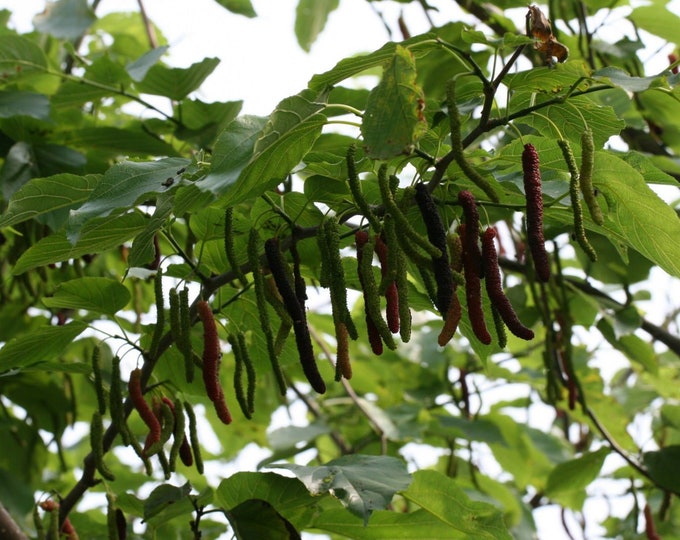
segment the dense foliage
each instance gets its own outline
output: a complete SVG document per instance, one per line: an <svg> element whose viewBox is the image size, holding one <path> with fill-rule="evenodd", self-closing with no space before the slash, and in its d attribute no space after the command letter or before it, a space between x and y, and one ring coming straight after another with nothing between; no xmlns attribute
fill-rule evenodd
<svg viewBox="0 0 680 540"><path fill-rule="evenodd" d="M412 37L403 18L392 29L404 38L367 54L342 60L264 117L240 114L242 102L203 102L194 93L220 62L208 57L182 69L165 64L165 37L141 12L98 16L86 0L57 0L34 19L35 31L20 35L8 25L10 12L0 12L0 185L1 189L0 304L0 530L3 538L169 538L298 538L302 530L355 539L530 538L536 534L535 513L552 506L555 529L585 527L611 538L668 538L680 535L680 410L678 314L680 231L675 199L680 170L680 101L675 44L680 21L662 2L632 8L627 2L565 2L527 7L524 1L413 2L425 11L464 12L474 26L454 21ZM301 47L309 50L339 1L299 0L295 31ZM229 472L258 446L271 451L255 472ZM220 0L232 18L257 16L248 0ZM611 504L605 512L589 510L597 500ZM283 425L287 409L297 424Z"/></svg>

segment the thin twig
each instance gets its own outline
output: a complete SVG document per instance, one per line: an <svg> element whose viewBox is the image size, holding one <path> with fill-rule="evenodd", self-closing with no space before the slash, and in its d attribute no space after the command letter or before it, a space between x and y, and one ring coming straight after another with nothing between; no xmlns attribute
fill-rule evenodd
<svg viewBox="0 0 680 540"><path fill-rule="evenodd" d="M153 24L147 15L144 5L143 0L137 0L139 7L145 30L150 47L154 49L158 47L158 42L156 33Z"/></svg>
<svg viewBox="0 0 680 540"><path fill-rule="evenodd" d="M385 432L382 428L379 423L366 408L362 403L362 399L354 390L350 383L343 377L340 382L351 400L374 427L375 430L381 439L382 454L386 454L387 438ZM311 335L314 340L321 348L324 355L332 366L334 366L333 355L327 344L321 338L314 328L310 327L309 330Z"/></svg>
<svg viewBox="0 0 680 540"><path fill-rule="evenodd" d="M298 389L296 385L290 382L288 386L305 405L315 419L322 419L323 416L319 405ZM329 435L343 455L352 454L352 446L343 438L341 434L334 430L330 430Z"/></svg>

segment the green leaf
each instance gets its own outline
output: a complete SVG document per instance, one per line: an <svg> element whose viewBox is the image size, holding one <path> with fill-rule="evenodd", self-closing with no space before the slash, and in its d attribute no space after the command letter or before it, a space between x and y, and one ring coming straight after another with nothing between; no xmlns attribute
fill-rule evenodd
<svg viewBox="0 0 680 540"><path fill-rule="evenodd" d="M64 39L73 40L85 33L85 32L96 19L94 13L88 4L87 0L57 0L59 1L47 3L45 10L33 18L33 23L36 29L43 33L49 34L59 39Z"/></svg>
<svg viewBox="0 0 680 540"><path fill-rule="evenodd" d="M186 99L178 104L177 113L182 119L182 126L175 131L175 135L180 139L192 141L199 146L214 148L218 137L229 124L235 120L241 109L243 102L239 101L206 103L199 100Z"/></svg>
<svg viewBox="0 0 680 540"><path fill-rule="evenodd" d="M300 528L306 526L310 515L313 511L312 507L316 500L310 494L305 487L299 480L272 473L238 472L221 481L215 493L215 503L227 510L233 509L244 502L255 499L265 501L288 520Z"/></svg>
<svg viewBox="0 0 680 540"><path fill-rule="evenodd" d="M597 327L608 342L617 350L625 354L628 359L639 364L646 370L653 374L658 374L658 360L653 345L643 340L635 334L629 333L625 335L617 336L613 324L608 321L607 317L603 317L597 322Z"/></svg>
<svg viewBox="0 0 680 540"><path fill-rule="evenodd" d="M309 83L309 88L320 91L334 86L344 80L372 68L382 66L394 56L398 45L393 42L389 42L381 48L371 53L341 60L329 71L313 76ZM414 53L419 50L429 50L438 46L433 43L437 36L433 32L413 37L400 44Z"/></svg>
<svg viewBox="0 0 680 540"><path fill-rule="evenodd" d="M5 212L0 218L0 228L14 225L35 217L61 209L72 209L85 202L100 179L101 175L87 175L83 176L70 174L62 174L44 178L34 178L27 183L13 195Z"/></svg>
<svg viewBox="0 0 680 540"><path fill-rule="evenodd" d="M254 145L268 120L264 117L245 115L237 118L231 122L219 136L215 145L209 174L204 178L196 182L195 186L204 191L208 191L218 196L228 191L237 181L241 173L252 157Z"/></svg>
<svg viewBox="0 0 680 540"><path fill-rule="evenodd" d="M151 67L159 61L168 49L168 46L161 46L150 50L145 53L136 60L127 65L126 70L132 80L139 82L143 80Z"/></svg>
<svg viewBox="0 0 680 540"><path fill-rule="evenodd" d="M559 92L570 87L580 79L588 77L590 74L586 69L585 63L580 62L569 62L565 63L559 63L552 67L546 67L534 68L514 74L508 74L503 81L509 88L513 92L525 91L532 92L538 92L552 94ZM585 89L588 85L585 81L579 85L579 89Z"/></svg>
<svg viewBox="0 0 680 540"><path fill-rule="evenodd" d="M46 120L50 117L50 105L48 97L42 94L33 92L10 90L0 91L0 118L9 118L15 116L28 116L34 118Z"/></svg>
<svg viewBox="0 0 680 540"><path fill-rule="evenodd" d="M502 513L495 507L488 503L473 501L467 496L454 480L440 473L430 470L421 470L413 474L413 482L406 491L402 492L403 496L454 530L465 534L467 538L498 540L511 538L504 523Z"/></svg>
<svg viewBox="0 0 680 540"><path fill-rule="evenodd" d="M243 15L250 18L256 17L257 15L254 9L250 0L215 0L218 4L230 11L237 14Z"/></svg>
<svg viewBox="0 0 680 540"><path fill-rule="evenodd" d="M606 202L605 221L604 228L610 233L610 237L632 247L673 276L680 277L680 244L677 240L680 236L680 223L674 210L649 188L644 179L634 168L618 157L604 152L596 152L593 184L599 190Z"/></svg>
<svg viewBox="0 0 680 540"><path fill-rule="evenodd" d="M157 64L151 67L144 78L138 85L139 92L163 96L179 101L195 90L199 88L204 81L214 70L220 62L218 58L206 58L201 61L193 64L187 68L171 68Z"/></svg>
<svg viewBox="0 0 680 540"><path fill-rule="evenodd" d="M191 494L191 486L188 482L182 486L176 486L168 484L163 484L155 488L143 504L143 518L151 527L161 527L169 521L179 517L189 520L196 507L204 507L212 502L213 494L212 489L207 489L197 496Z"/></svg>
<svg viewBox="0 0 680 540"><path fill-rule="evenodd" d="M321 495L329 492L339 499L348 510L363 519L365 524L374 510L386 508L395 493L406 488L412 480L401 460L386 456L371 456L355 454L341 457L318 467L310 467L291 464L277 464L270 467L289 469L305 484L312 495Z"/></svg>
<svg viewBox="0 0 680 540"><path fill-rule="evenodd" d="M654 4L635 8L628 17L636 26L651 33L660 38L671 43L677 43L678 39L678 29L680 26L680 18L677 14L670 11L664 6L658 3Z"/></svg>
<svg viewBox="0 0 680 540"><path fill-rule="evenodd" d="M82 332L88 327L86 323L79 321L74 321L62 326L51 326L39 328L9 341L0 349L0 372L19 368L40 362L44 362L52 359L63 353L70 343Z"/></svg>
<svg viewBox="0 0 680 540"><path fill-rule="evenodd" d="M190 161L180 158L169 158L151 162L132 162L126 161L115 165L106 172L103 178L97 185L86 202L78 209L71 212L67 233L70 241L74 243L79 238L83 226L90 220L96 217L108 216L113 210L120 208L129 208L141 199L155 194L162 193L167 189L163 184L167 178L176 176L178 170L187 166Z"/></svg>
<svg viewBox="0 0 680 540"><path fill-rule="evenodd" d="M298 94L287 98L281 101L268 120L253 148L254 155L239 175L238 180L223 187L228 187L221 201L222 205L233 205L252 197L256 197L279 184L299 163L313 145L326 121L326 117L322 113L327 95L326 92L319 93L305 90ZM233 174L234 170L233 164L225 163ZM228 173L223 180L228 182L231 177Z"/></svg>
<svg viewBox="0 0 680 540"><path fill-rule="evenodd" d="M135 237L128 258L128 265L131 267L140 267L152 261L156 255L154 241L154 237L165 223L173 210L174 197L169 194L165 194L158 197L155 210L144 231Z"/></svg>
<svg viewBox="0 0 680 540"><path fill-rule="evenodd" d="M421 89L416 83L416 71L415 60L411 52L401 46L397 46L394 56L388 61L383 70L383 76L379 84L370 93L361 128L367 154L375 159L387 159L403 153L409 153L413 145L427 131L427 123L423 114L424 102L424 95Z"/></svg>
<svg viewBox="0 0 680 540"><path fill-rule="evenodd" d="M139 213L130 213L112 218L102 218L93 220L83 227L81 236L74 246L63 233L57 233L43 238L23 253L14 266L13 273L17 275L37 267L83 256L83 255L100 253L109 249L116 248L143 230L147 223L147 219Z"/></svg>
<svg viewBox="0 0 680 540"><path fill-rule="evenodd" d="M326 510L318 515L313 524L315 528L335 533L341 537L357 540L470 540L470 536L451 527L423 509L408 513L402 513L386 511L376 511L372 516L370 526L366 527L361 520L342 510Z"/></svg>
<svg viewBox="0 0 680 540"><path fill-rule="evenodd" d="M113 315L125 307L130 300L130 293L126 287L114 279L101 277L84 277L61 283L55 291L53 296L43 298L43 304L50 308L82 309L98 313Z"/></svg>
<svg viewBox="0 0 680 540"><path fill-rule="evenodd" d="M124 128L105 126L84 128L71 131L66 134L64 139L72 146L88 149L95 149L113 156L125 155L130 156L172 156L177 155L177 151L172 146L161 139L152 135L143 129L141 124Z"/></svg>
<svg viewBox="0 0 680 540"><path fill-rule="evenodd" d="M608 447L603 447L596 451L586 453L575 459L558 464L551 472L548 477L545 492L546 496L559 503L575 510L580 510L586 497L586 488L597 478L605 459L611 452Z"/></svg>
<svg viewBox="0 0 680 540"><path fill-rule="evenodd" d="M189 482L180 487L167 484L163 484L155 488L150 494L144 505L144 519L148 520L166 509L168 506L173 505L187 498L192 490Z"/></svg>
<svg viewBox="0 0 680 540"><path fill-rule="evenodd" d="M44 71L47 67L47 60L44 51L34 42L24 37L11 35L3 35L0 41L0 66L7 73L37 69L36 70Z"/></svg>
<svg viewBox="0 0 680 540"><path fill-rule="evenodd" d="M309 52L313 44L325 26L329 14L339 6L339 0L299 0L296 10L295 29L295 33L300 47Z"/></svg>
<svg viewBox="0 0 680 540"><path fill-rule="evenodd" d="M593 78L596 80L606 82L619 87L629 92L641 92L655 86L662 84L662 80L659 76L639 77L631 76L620 68L608 66L593 73Z"/></svg>
<svg viewBox="0 0 680 540"><path fill-rule="evenodd" d="M562 105L553 105L540 110L540 114L533 114L518 118L516 122L534 127L538 131L545 135L552 133L558 137L553 128L556 124L560 128L561 135L580 145L580 137L584 130L584 117L592 131L595 146L601 148L611 136L618 135L625 126L625 122L618 116L613 108L598 105L586 97L579 96L569 100L574 106L569 108Z"/></svg>
<svg viewBox="0 0 680 540"><path fill-rule="evenodd" d="M670 445L658 451L651 451L643 453L643 462L649 473L653 482L657 485L674 493L680 494L680 445Z"/></svg>
<svg viewBox="0 0 680 540"><path fill-rule="evenodd" d="M230 511L227 516L234 530L236 537L245 539L290 540L299 540L300 536L291 523L282 516L267 502L262 500L253 499L245 501Z"/></svg>

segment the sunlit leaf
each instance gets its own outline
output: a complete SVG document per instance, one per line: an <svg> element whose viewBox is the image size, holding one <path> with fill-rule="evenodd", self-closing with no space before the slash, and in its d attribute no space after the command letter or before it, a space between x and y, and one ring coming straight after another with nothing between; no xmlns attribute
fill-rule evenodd
<svg viewBox="0 0 680 540"><path fill-rule="evenodd" d="M627 16L636 26L651 33L660 38L671 43L677 43L678 39L678 29L680 26L680 17L675 13L670 11L661 3L653 3L655 4L637 7Z"/></svg>
<svg viewBox="0 0 680 540"><path fill-rule="evenodd" d="M24 37L12 35L4 35L0 43L0 67L7 72L17 72L29 70L44 70L47 66L47 59L42 49L34 42Z"/></svg>
<svg viewBox="0 0 680 540"><path fill-rule="evenodd" d="M498 540L511 538L503 521L502 513L495 507L487 503L474 501L469 498L454 480L438 472L430 470L422 470L415 473L413 482L406 491L401 493L404 497L415 504L447 525L453 530L465 534L467 538Z"/></svg>
<svg viewBox="0 0 680 540"><path fill-rule="evenodd" d="M402 513L386 511L377 511L373 513L369 527L364 526L363 521L345 511L339 510L325 510L314 520L314 527L356 540L439 540L443 539L452 540L469 540L470 536L450 526L425 510L418 510L408 513Z"/></svg>
<svg viewBox="0 0 680 540"><path fill-rule="evenodd" d="M606 457L610 454L610 448L604 447L594 452L585 453L578 458L558 464L551 472L548 478L544 494L552 499L575 510L580 510L586 495L585 489L598 475Z"/></svg>
<svg viewBox="0 0 680 540"><path fill-rule="evenodd" d="M623 160L609 153L596 152L594 184L603 196L607 206L604 228L615 238L634 248L673 276L680 277L680 244L676 241L680 236L680 223L674 211L655 193L649 187L642 176Z"/></svg>
<svg viewBox="0 0 680 540"><path fill-rule="evenodd" d="M406 49L398 45L394 55L384 67L382 80L369 96L362 124L362 133L367 154L376 159L385 159L408 152L427 129L427 123L423 113L425 104L423 92L416 83L416 73L414 56Z"/></svg>

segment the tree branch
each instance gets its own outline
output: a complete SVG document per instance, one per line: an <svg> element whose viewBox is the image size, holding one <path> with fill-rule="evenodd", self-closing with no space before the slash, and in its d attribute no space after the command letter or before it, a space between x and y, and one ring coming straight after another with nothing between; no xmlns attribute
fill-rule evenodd
<svg viewBox="0 0 680 540"><path fill-rule="evenodd" d="M4 506L0 502L0 537L4 540L28 540L28 536L26 536L9 513Z"/></svg>
<svg viewBox="0 0 680 540"><path fill-rule="evenodd" d="M652 323L643 317L641 317L641 321L640 328L650 335L651 337L667 346L673 353L680 357L680 337L675 336L664 329ZM625 305L619 302L601 290L585 282L573 277L565 276L560 276L564 283L602 301L608 305L613 309L623 309ZM500 258L499 262L502 268L526 275L526 265L506 258Z"/></svg>

